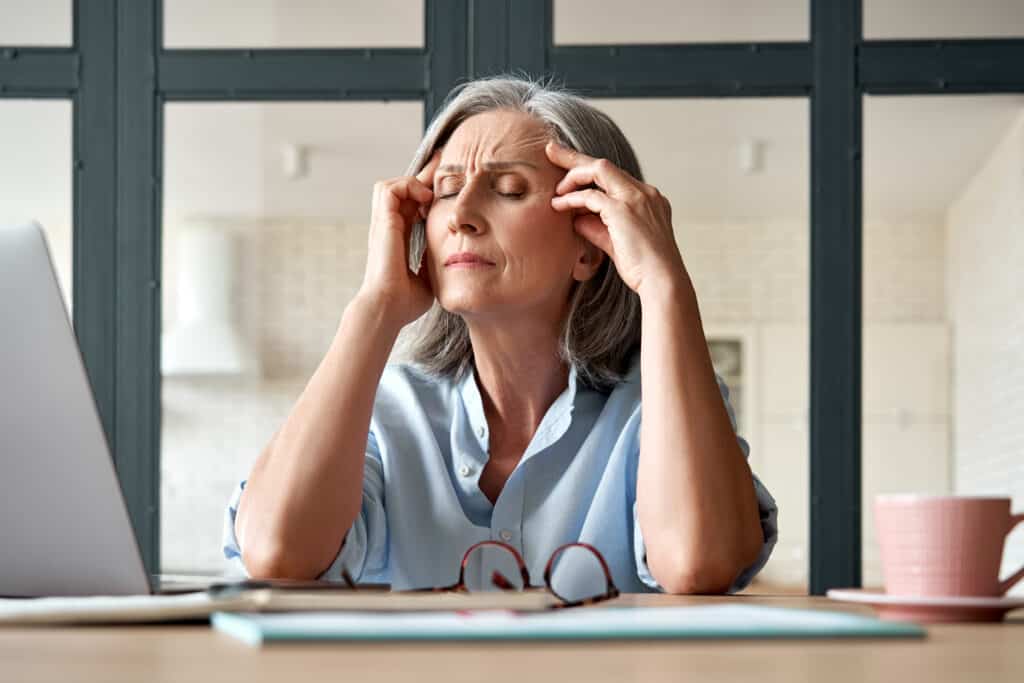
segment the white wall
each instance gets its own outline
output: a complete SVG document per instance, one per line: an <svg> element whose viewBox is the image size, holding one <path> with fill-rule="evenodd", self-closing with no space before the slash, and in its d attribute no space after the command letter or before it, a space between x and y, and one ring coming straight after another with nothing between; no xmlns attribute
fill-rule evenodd
<svg viewBox="0 0 1024 683"><path fill-rule="evenodd" d="M70 46L72 41L72 0L0 0L0 45L33 46Z"/></svg>
<svg viewBox="0 0 1024 683"><path fill-rule="evenodd" d="M949 210L947 224L948 277L953 328L954 444L955 458L954 484L957 494L1011 495L1016 512L1024 511L1024 307L1020 301L1024 291L1024 173L1024 115L1020 116L969 186ZM1024 564L1024 528L1019 529L1010 537L1004 558L1004 575ZM1024 585L1018 585L1014 592L1024 596Z"/></svg>
<svg viewBox="0 0 1024 683"><path fill-rule="evenodd" d="M182 48L213 47L422 47L424 38L424 2L420 0L248 0L243 4L202 0L167 0L163 3L165 44L169 47Z"/></svg>
<svg viewBox="0 0 1024 683"><path fill-rule="evenodd" d="M72 108L69 100L0 100L0 226L8 223L19 224L35 221L43 226L66 306L71 309L72 264Z"/></svg>
<svg viewBox="0 0 1024 683"><path fill-rule="evenodd" d="M780 502L780 538L772 558L760 578L798 586L806 584L809 521L808 458L808 373L809 227L804 219L677 225L677 238L696 286L706 327L710 330L740 326L756 346L751 383L755 395L754 420L747 435L751 442L751 465ZM926 221L869 222L864 225L863 440L863 576L866 586L882 583L870 503L878 493L905 491L940 493L949 492L949 335L945 317L943 224Z"/></svg>
<svg viewBox="0 0 1024 683"><path fill-rule="evenodd" d="M241 300L247 334L258 341L269 380L255 385L242 380L203 380L165 379L163 439L163 550L165 571L216 571L220 566L220 523L226 496L251 465L285 415L329 343L339 312L358 284L365 263L364 227L310 219L266 220L242 237ZM746 434L752 445L751 464L780 501L780 542L763 578L798 584L806 582L807 546L808 228L805 219L687 224L676 235L696 285L707 329L745 329L754 345L752 422ZM876 492L895 490L947 491L948 395L948 350L941 276L942 226L927 224L870 224L866 226L865 279L879 294L865 300L864 498L868 502ZM873 530L866 517L865 571L867 581L878 583ZM911 243L930 245L913 251Z"/></svg>

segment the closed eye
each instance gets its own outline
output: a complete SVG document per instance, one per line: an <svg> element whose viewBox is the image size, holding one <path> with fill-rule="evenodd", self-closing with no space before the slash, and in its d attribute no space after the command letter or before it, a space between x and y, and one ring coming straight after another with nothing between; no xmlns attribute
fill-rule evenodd
<svg viewBox="0 0 1024 683"><path fill-rule="evenodd" d="M505 197L514 198L518 199L524 196L526 192L521 192L517 193L497 193L500 195ZM444 195L440 195L435 198L438 200L444 199L456 196L459 192L454 192Z"/></svg>

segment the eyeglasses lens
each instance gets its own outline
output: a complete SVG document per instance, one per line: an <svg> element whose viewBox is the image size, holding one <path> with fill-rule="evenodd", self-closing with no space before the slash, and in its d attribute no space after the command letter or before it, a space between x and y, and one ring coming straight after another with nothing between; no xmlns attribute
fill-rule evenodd
<svg viewBox="0 0 1024 683"><path fill-rule="evenodd" d="M572 546L562 549L554 560L551 573L550 587L553 592L567 602L577 602L605 595L608 591L608 584L605 572L596 555L587 548L579 546Z"/></svg>

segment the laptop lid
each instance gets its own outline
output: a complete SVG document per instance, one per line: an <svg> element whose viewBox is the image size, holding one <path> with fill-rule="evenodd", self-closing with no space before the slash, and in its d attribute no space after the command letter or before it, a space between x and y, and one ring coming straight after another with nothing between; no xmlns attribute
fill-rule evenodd
<svg viewBox="0 0 1024 683"><path fill-rule="evenodd" d="M129 595L151 593L151 587L128 513L76 340L60 292L43 233L37 223L13 228L0 226L0 596Z"/></svg>

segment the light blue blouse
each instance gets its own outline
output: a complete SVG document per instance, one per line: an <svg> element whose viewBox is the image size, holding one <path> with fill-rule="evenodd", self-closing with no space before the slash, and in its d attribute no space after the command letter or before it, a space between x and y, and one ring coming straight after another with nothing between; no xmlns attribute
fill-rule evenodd
<svg viewBox="0 0 1024 683"><path fill-rule="evenodd" d="M376 394L366 450L361 511L332 565L319 578L339 581L343 566L360 583L388 583L396 590L447 585L457 582L461 559L469 546L481 540L501 540L517 548L525 561L533 584L542 585L544 568L552 552L563 543L581 541L594 545L603 555L621 592L647 592L663 590L647 568L644 542L637 519L636 491L641 413L640 352L636 352L626 378L607 395L577 383L576 368L570 368L568 386L549 408L529 445L493 505L477 485L488 456L488 426L474 372L457 382L435 379L409 364L390 363L383 373ZM777 504L757 477L753 477L765 542L756 561L737 576L729 592L741 590L766 563L777 539ZM231 496L224 520L224 555L236 571L246 574L233 524L244 484L243 480ZM717 379L735 430L735 419L725 383ZM737 436L745 455L749 456L748 442ZM497 567L480 567L487 577Z"/></svg>

